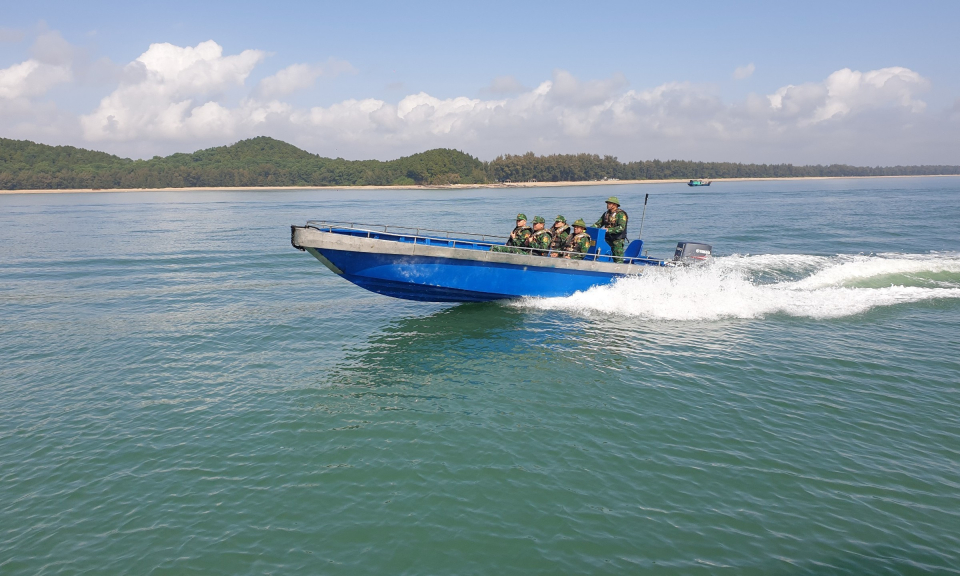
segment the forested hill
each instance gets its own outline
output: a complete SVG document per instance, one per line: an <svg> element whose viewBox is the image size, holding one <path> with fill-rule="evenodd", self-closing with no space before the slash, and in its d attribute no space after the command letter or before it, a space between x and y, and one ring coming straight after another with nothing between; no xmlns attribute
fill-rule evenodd
<svg viewBox="0 0 960 576"><path fill-rule="evenodd" d="M191 154L180 153L148 160L133 160L67 146L53 146L0 138L0 189L113 188L322 186L441 184L487 182L485 165L477 159L460 151L437 149L386 162L374 160L356 161L320 157L273 138L257 137L226 146L201 150Z"/></svg>
<svg viewBox="0 0 960 576"><path fill-rule="evenodd" d="M90 189L189 187L237 187L473 184L493 182L564 181L748 177L924 175L960 174L960 166L922 166L860 167L844 165L812 166L695 162L678 160L621 162L614 157L586 154L537 156L532 153L501 156L490 162L483 162L461 151L437 149L389 161L368 160L358 161L320 157L273 138L257 137L226 146L144 160L132 160L104 153L67 146L51 146L25 141L0 138L0 189Z"/></svg>

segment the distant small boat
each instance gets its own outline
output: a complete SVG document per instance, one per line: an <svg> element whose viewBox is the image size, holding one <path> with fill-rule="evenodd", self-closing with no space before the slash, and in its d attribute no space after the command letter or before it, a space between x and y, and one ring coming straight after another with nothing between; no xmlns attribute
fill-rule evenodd
<svg viewBox="0 0 960 576"><path fill-rule="evenodd" d="M711 181L707 180L697 179L692 179L688 181L688 186L694 187L705 186L710 186Z"/></svg>

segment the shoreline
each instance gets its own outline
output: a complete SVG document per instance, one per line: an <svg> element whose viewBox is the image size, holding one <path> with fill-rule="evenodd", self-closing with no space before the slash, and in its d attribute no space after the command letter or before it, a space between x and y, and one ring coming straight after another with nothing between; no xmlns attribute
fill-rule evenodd
<svg viewBox="0 0 960 576"><path fill-rule="evenodd" d="M265 190L287 191L292 190L445 190L480 189L533 188L581 186L643 184L668 184L687 183L690 179L662 179L660 180L613 180L591 181L535 182L481 184L418 185L386 186L294 186L216 187L150 188L73 189L44 189L0 190L0 195L21 194L111 193L141 192L230 191ZM718 183L729 182L776 181L861 179L884 178L919 178L942 177L960 177L957 173L950 175L910 175L862 176L806 177L716 178L709 181Z"/></svg>

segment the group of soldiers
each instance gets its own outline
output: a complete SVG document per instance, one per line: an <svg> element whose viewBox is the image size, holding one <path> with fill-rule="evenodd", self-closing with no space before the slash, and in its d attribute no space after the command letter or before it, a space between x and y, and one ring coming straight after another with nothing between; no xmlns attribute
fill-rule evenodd
<svg viewBox="0 0 960 576"><path fill-rule="evenodd" d="M550 229L545 228L545 218L536 215L533 220L533 227L528 227L526 214L517 214L516 226L510 235L505 248L499 248L503 251L582 260L592 246L592 240L586 232L587 225L581 217L573 223L573 233L570 232L570 227L563 215L558 215ZM607 209L593 226L606 229L605 237L616 262L622 262L626 240L628 216L621 208L618 197L611 197L606 200Z"/></svg>

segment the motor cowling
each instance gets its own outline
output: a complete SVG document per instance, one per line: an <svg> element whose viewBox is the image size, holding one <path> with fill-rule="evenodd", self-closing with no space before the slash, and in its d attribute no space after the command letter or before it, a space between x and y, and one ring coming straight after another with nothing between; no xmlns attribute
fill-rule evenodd
<svg viewBox="0 0 960 576"><path fill-rule="evenodd" d="M703 243L685 242L678 242L673 261L678 262L689 262L704 261L710 258L712 254L712 246Z"/></svg>

